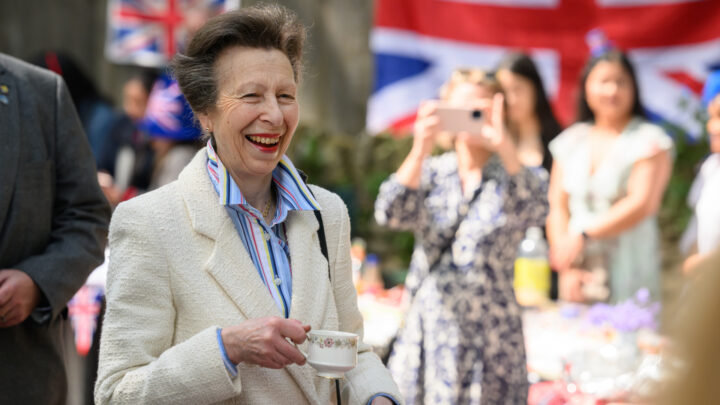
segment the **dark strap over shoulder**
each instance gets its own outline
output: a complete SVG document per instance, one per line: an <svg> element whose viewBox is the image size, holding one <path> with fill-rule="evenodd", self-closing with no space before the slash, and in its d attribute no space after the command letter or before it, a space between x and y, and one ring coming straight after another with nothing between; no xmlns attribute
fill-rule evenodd
<svg viewBox="0 0 720 405"><path fill-rule="evenodd" d="M320 210L313 210L319 224L319 227L317 232L320 244L321 251L323 255L328 263L328 277L331 281L331 275L328 252L322 217Z"/></svg>
<svg viewBox="0 0 720 405"><path fill-rule="evenodd" d="M483 190L484 181L474 192L470 200L469 200L461 206L456 222L447 229L451 231L446 233L450 236L439 251L438 255L432 262L432 263L428 268L431 272L435 266L439 263L443 256L451 247L458 229L463 220L466 218L472 205Z"/></svg>
<svg viewBox="0 0 720 405"><path fill-rule="evenodd" d="M320 245L321 251L326 260L328 264L328 277L331 281L331 273L329 257L324 228L321 212L320 210L314 210L313 212L318 222L319 226L317 233ZM307 183L308 176L299 169L298 172L303 182ZM316 198L310 187L308 185L308 189L315 199Z"/></svg>

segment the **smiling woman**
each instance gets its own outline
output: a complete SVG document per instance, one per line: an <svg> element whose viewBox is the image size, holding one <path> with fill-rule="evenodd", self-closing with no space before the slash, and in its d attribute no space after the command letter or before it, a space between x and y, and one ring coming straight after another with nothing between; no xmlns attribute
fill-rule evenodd
<svg viewBox="0 0 720 405"><path fill-rule="evenodd" d="M178 55L172 65L180 86L209 140L181 174L178 181L118 206L111 224L107 303L95 397L97 403L330 403L334 393L330 381L318 378L294 344L305 345L309 329L339 330L362 336L362 319L358 310L350 267L349 220L346 208L338 196L308 183L285 154L297 127L299 106L296 97L305 32L292 13L276 5L241 9L213 18L193 36L185 55ZM391 376L368 345L358 342L356 368L346 374L345 401L356 404L400 403L400 396ZM323 222L327 245L326 254L321 251L318 230ZM313 211L322 211L320 224Z"/></svg>
<svg viewBox="0 0 720 405"><path fill-rule="evenodd" d="M198 114L198 119L215 140L217 153L252 205L260 206L270 197L261 195L254 202L251 196L263 190L242 189L253 187L238 180L257 177L258 183L268 183L273 171L289 145L298 123L298 105L295 98L296 88L292 67L288 59L281 51L234 46L222 52L215 63L218 80L218 100L215 108Z"/></svg>

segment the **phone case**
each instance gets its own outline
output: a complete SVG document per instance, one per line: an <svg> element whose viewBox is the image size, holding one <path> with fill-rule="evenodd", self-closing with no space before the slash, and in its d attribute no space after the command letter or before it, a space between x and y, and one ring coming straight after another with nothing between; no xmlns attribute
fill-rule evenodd
<svg viewBox="0 0 720 405"><path fill-rule="evenodd" d="M481 110L469 108L444 106L437 106L435 114L439 117L439 126L441 130L455 133L463 131L471 133L480 133L484 122L483 114Z"/></svg>

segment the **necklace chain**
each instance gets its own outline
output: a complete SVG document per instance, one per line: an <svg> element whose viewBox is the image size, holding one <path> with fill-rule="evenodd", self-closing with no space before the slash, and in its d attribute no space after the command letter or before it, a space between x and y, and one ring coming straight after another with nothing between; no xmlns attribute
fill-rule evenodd
<svg viewBox="0 0 720 405"><path fill-rule="evenodd" d="M263 213L263 218L267 220L267 218L268 218L271 206L271 202L273 198L272 194L272 190L270 196L268 199L263 210L262 215Z"/></svg>

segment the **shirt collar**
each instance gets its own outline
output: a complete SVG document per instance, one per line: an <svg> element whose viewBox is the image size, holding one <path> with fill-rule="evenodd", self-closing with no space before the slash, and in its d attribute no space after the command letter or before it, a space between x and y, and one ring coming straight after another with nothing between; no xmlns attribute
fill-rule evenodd
<svg viewBox="0 0 720 405"><path fill-rule="evenodd" d="M278 208L275 223L280 217L284 218L287 212L291 210L306 211L319 210L320 206L310 191L308 186L289 158L285 154L271 174L278 198ZM248 208L252 208L248 202L212 147L212 142L208 140L207 149L208 162L207 168L210 179L219 197L219 204L224 205L238 205Z"/></svg>

